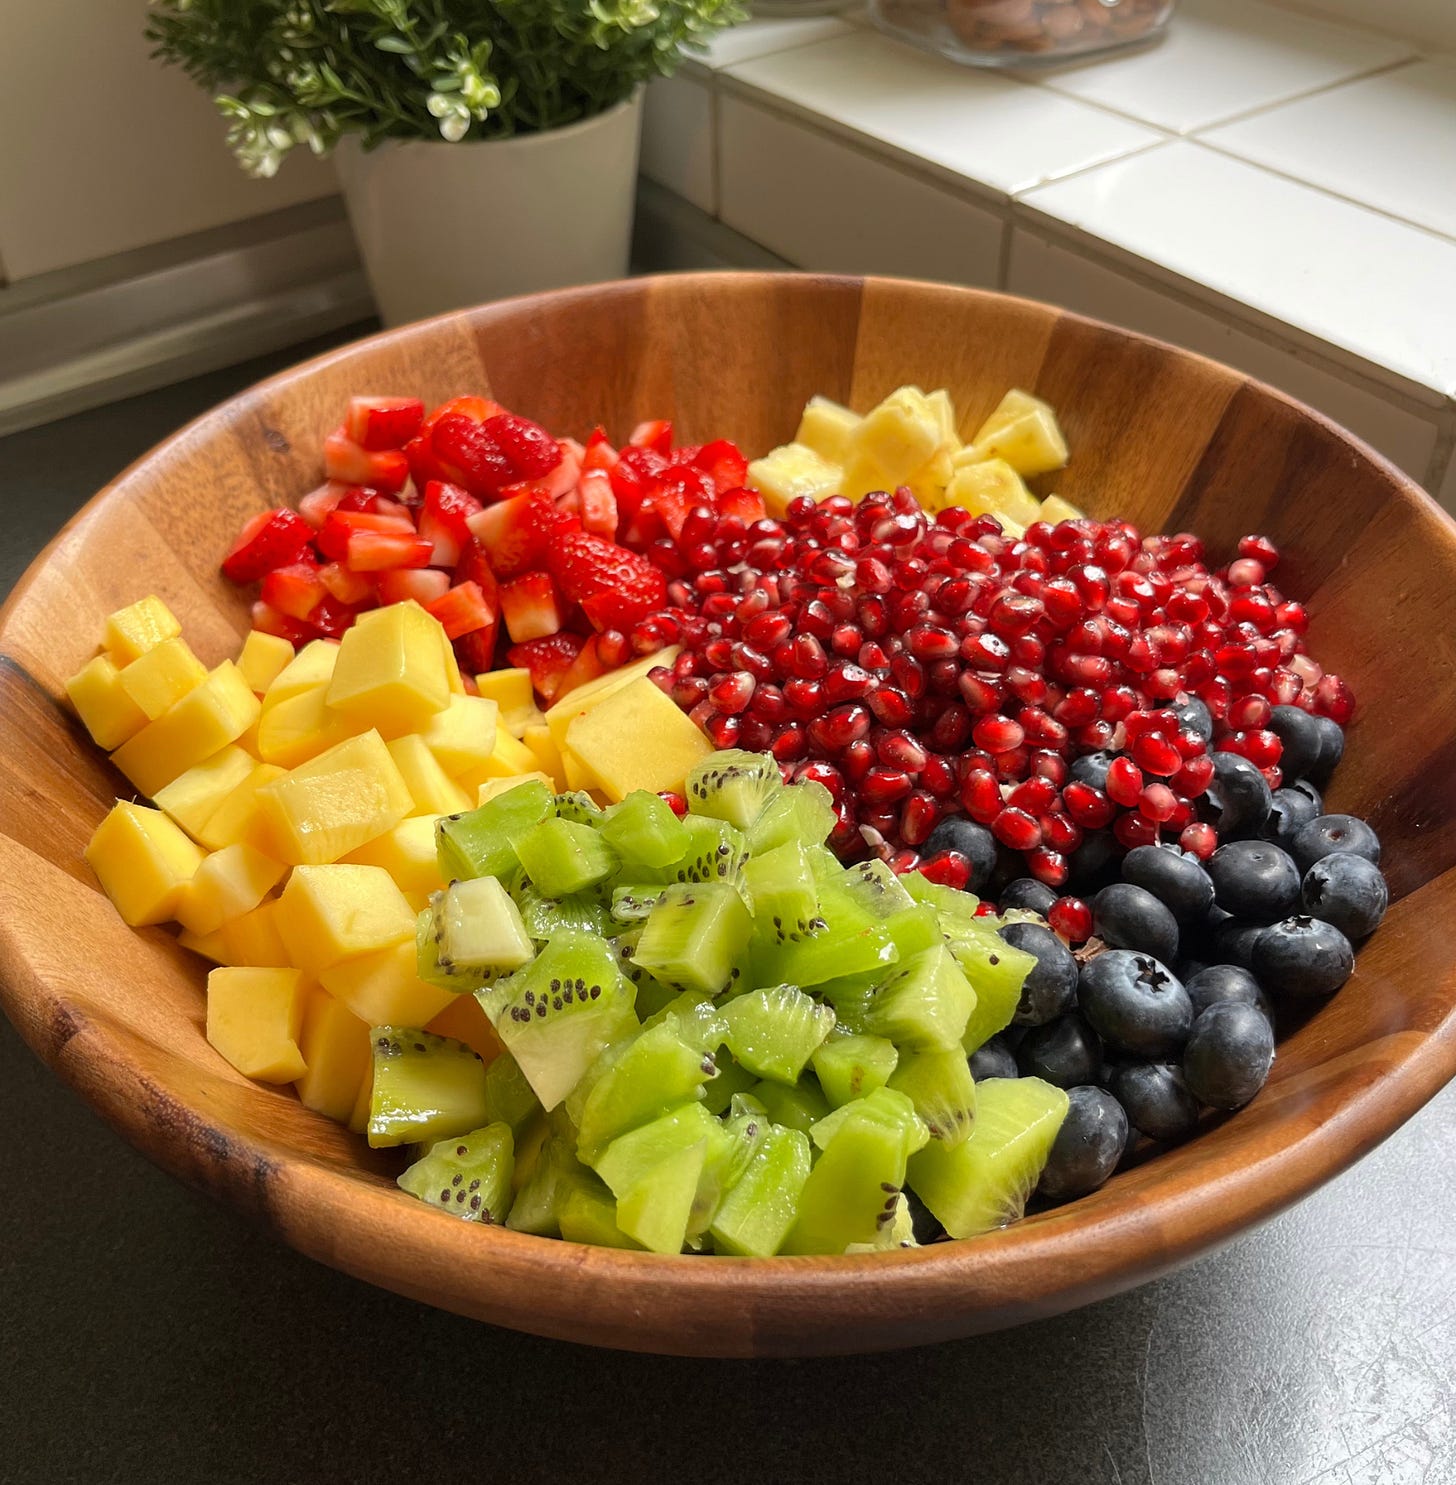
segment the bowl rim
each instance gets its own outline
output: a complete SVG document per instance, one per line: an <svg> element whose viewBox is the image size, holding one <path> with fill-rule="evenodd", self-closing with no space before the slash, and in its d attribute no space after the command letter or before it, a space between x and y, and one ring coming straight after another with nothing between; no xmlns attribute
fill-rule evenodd
<svg viewBox="0 0 1456 1485"><path fill-rule="evenodd" d="M616 1347L686 1355L819 1354L884 1349L949 1338L1075 1307L1165 1274L1287 1207L1341 1172L1396 1130L1456 1075L1456 1001L1430 1030L1387 1037L1381 1065L1343 1071L1331 1084L1342 1092L1323 1117L1280 1121L1286 1139L1251 1155L1237 1143L1201 1164L1199 1177L1138 1194L1112 1183L1096 1194L967 1242L835 1257L716 1260L598 1248L455 1221L451 1224L381 1181L236 1133L179 1101L128 1063L124 1033L68 1007L63 984L49 982L15 953L7 925L0 920L0 1003L34 1051L135 1147L172 1173L235 1203L311 1257L418 1299L544 1335ZM376 332L286 368L210 408L140 456L87 501L31 562L0 608L0 659L11 618L56 550L150 463L216 430L266 394L370 346L529 304L640 295L667 281L692 294L725 281L942 292L1045 311L1200 362L1313 420L1385 475L1405 495L1439 512L1456 567L1456 520L1384 456L1322 414L1254 377L1164 341L1020 296L885 277L764 271L651 275L503 300ZM663 1329L673 1299L695 1298L708 1310L726 1296L742 1310L739 1325L719 1337ZM463 1266L476 1285L442 1300L429 1284L399 1277L401 1261L437 1276L442 1261ZM864 1308L866 1331L849 1336L842 1320L815 1330L820 1305L849 1291ZM569 1300L538 1316L528 1302L532 1286L550 1280ZM792 1313L792 1330L772 1317L776 1307Z"/></svg>

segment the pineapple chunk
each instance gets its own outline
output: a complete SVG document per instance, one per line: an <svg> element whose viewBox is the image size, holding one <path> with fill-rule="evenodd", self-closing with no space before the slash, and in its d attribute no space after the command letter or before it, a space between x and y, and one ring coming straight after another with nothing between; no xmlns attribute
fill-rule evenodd
<svg viewBox="0 0 1456 1485"><path fill-rule="evenodd" d="M203 861L203 851L163 812L133 803L118 801L95 831L83 854L124 921L134 927L163 922L174 917L185 888Z"/></svg>
<svg viewBox="0 0 1456 1485"><path fill-rule="evenodd" d="M208 822L229 796L253 771L256 763L240 745L229 744L210 758L186 771L157 792L153 801L198 841Z"/></svg>
<svg viewBox="0 0 1456 1485"><path fill-rule="evenodd" d="M148 717L128 694L121 683L120 672L109 656L101 655L94 658L66 682L66 690L78 715L97 745L109 751L118 747L147 725Z"/></svg>
<svg viewBox="0 0 1456 1485"><path fill-rule="evenodd" d="M295 868L275 908L275 923L292 963L314 975L351 957L388 948L414 938L416 918L393 879L380 867L336 864Z"/></svg>
<svg viewBox="0 0 1456 1485"><path fill-rule="evenodd" d="M553 784L553 789L560 790L566 787L564 763L561 752L549 726L545 724L544 717L542 723L525 728L522 740L538 760L541 770L557 782Z"/></svg>
<svg viewBox="0 0 1456 1485"><path fill-rule="evenodd" d="M482 783L479 787L476 803L478 807L528 781L539 780L554 792L557 788L555 780L549 775L541 771L532 772L489 779Z"/></svg>
<svg viewBox="0 0 1456 1485"><path fill-rule="evenodd" d="M940 429L940 447L950 452L958 450L962 444L958 432L958 422L953 402L948 389L941 388L927 395L926 406L935 418Z"/></svg>
<svg viewBox="0 0 1456 1485"><path fill-rule="evenodd" d="M1085 513L1058 495L1054 494L1043 500L1038 519L1053 524L1058 524L1064 521L1084 518Z"/></svg>
<svg viewBox="0 0 1456 1485"><path fill-rule="evenodd" d="M234 844L207 856L183 891L175 915L185 928L194 934L205 935L217 931L227 922L256 908L285 873L285 866L247 844Z"/></svg>
<svg viewBox="0 0 1456 1485"><path fill-rule="evenodd" d="M1025 478L1063 468L1068 461L1068 448L1050 405L1015 388L1006 394L1001 403L976 433L972 443L981 459L1002 458Z"/></svg>
<svg viewBox="0 0 1456 1485"><path fill-rule="evenodd" d="M484 765L494 752L502 710L495 699L461 695L452 697L447 707L433 716L419 734L446 773L453 777Z"/></svg>
<svg viewBox="0 0 1456 1485"><path fill-rule="evenodd" d="M387 870L404 892L437 890L444 885L439 867L435 838L435 815L416 815L407 818L391 829L367 842L342 858L345 863L376 866Z"/></svg>
<svg viewBox="0 0 1456 1485"><path fill-rule="evenodd" d="M763 495L768 516L782 518L792 500L804 496L817 500L838 492L843 482L843 474L839 465L830 462L813 449L803 444L795 442L778 447L748 466L748 483Z"/></svg>
<svg viewBox="0 0 1456 1485"><path fill-rule="evenodd" d="M810 449L830 464L843 465L851 440L862 419L848 408L821 396L813 396L806 405L793 441Z"/></svg>
<svg viewBox="0 0 1456 1485"><path fill-rule="evenodd" d="M360 729L359 720L328 707L325 686L317 686L267 706L258 719L256 742L257 755L267 762L290 768L298 766L357 734Z"/></svg>
<svg viewBox="0 0 1456 1485"><path fill-rule="evenodd" d="M451 779L419 734L408 734L387 744L387 750L394 761L413 799L413 813L449 814L470 808L470 798L463 788Z"/></svg>
<svg viewBox="0 0 1456 1485"><path fill-rule="evenodd" d="M300 1100L305 1106L340 1123L346 1123L354 1114L362 1085L369 1081L372 1070L370 1027L324 990L314 988L307 998L299 1044L307 1069L294 1083Z"/></svg>
<svg viewBox="0 0 1456 1485"><path fill-rule="evenodd" d="M434 714L446 709L452 690L444 653L447 646L440 624L415 602L408 601L363 613L343 637L326 697L329 707L392 738L422 729Z"/></svg>
<svg viewBox="0 0 1456 1485"><path fill-rule="evenodd" d="M652 681L643 677L608 696L569 723L563 757L569 764L573 754L614 802L618 802L635 789L683 791L688 770L714 750L711 743L687 717Z"/></svg>
<svg viewBox="0 0 1456 1485"><path fill-rule="evenodd" d="M303 1078L308 1068L299 1045L308 991L306 977L296 969L280 968L223 967L209 972L207 987L206 1035L209 1042L240 1074L256 1080L278 1084Z"/></svg>
<svg viewBox="0 0 1456 1485"><path fill-rule="evenodd" d="M340 646L336 640L319 639L308 644L289 661L266 688L263 698L263 711L267 711L276 705L308 691L327 686L332 678Z"/></svg>
<svg viewBox="0 0 1456 1485"><path fill-rule="evenodd" d="M945 505L963 508L975 514L988 513L996 517L1008 534L1019 539L1027 526L1039 518L1040 504L1027 489L1019 474L1004 460L995 459L965 465L958 469L945 493Z"/></svg>
<svg viewBox="0 0 1456 1485"><path fill-rule="evenodd" d="M274 764L254 763L250 771L208 818L197 834L198 841L209 850L219 850L231 844L246 843L266 853L273 853L273 835L267 816L263 813L258 796L264 786L285 775L286 770Z"/></svg>
<svg viewBox="0 0 1456 1485"><path fill-rule="evenodd" d="M150 720L156 720L206 679L207 671L183 639L173 638L160 642L120 670L120 681L127 693Z"/></svg>
<svg viewBox="0 0 1456 1485"><path fill-rule="evenodd" d="M851 467L877 470L892 479L891 489L912 472L923 467L945 442L946 435L939 408L932 406L920 388L904 386L891 393L865 416L851 441L850 450L845 460L847 474Z"/></svg>
<svg viewBox="0 0 1456 1485"><path fill-rule="evenodd" d="M251 629L236 662L254 694L263 695L295 657L293 645L282 637Z"/></svg>
<svg viewBox="0 0 1456 1485"><path fill-rule="evenodd" d="M321 865L332 861L388 830L415 811L410 789L377 731L370 731L336 746L258 789L258 800L281 859L291 864Z"/></svg>
<svg viewBox="0 0 1456 1485"><path fill-rule="evenodd" d="M319 973L319 982L332 995L370 1026L385 1025L423 1027L457 997L454 992L424 983L418 978L417 950L412 936L408 941L347 959Z"/></svg>
<svg viewBox="0 0 1456 1485"><path fill-rule="evenodd" d="M118 667L128 664L164 641L181 635L181 624L164 603L153 594L109 615L105 623L103 644Z"/></svg>

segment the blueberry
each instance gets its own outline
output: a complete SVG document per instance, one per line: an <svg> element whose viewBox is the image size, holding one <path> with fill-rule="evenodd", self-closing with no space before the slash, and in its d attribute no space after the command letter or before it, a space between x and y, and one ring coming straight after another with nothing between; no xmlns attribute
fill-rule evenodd
<svg viewBox="0 0 1456 1485"><path fill-rule="evenodd" d="M973 1079L978 1082L990 1078L1015 1078L1020 1076L1016 1057L998 1037L991 1037L969 1056L969 1065Z"/></svg>
<svg viewBox="0 0 1456 1485"><path fill-rule="evenodd" d="M970 864L971 874L965 889L979 894L995 869L997 857L997 842L988 829L962 816L953 816L944 820L932 831L923 848L923 855L928 856L944 850L953 850L964 856Z"/></svg>
<svg viewBox="0 0 1456 1485"><path fill-rule="evenodd" d="M1265 838L1274 842L1287 851L1291 847L1293 839L1298 830L1321 813L1321 804L1310 794L1315 793L1295 786L1272 791L1271 809L1262 833Z"/></svg>
<svg viewBox="0 0 1456 1485"><path fill-rule="evenodd" d="M1214 813L1213 823L1222 839L1229 839L1257 833L1265 823L1272 803L1271 790L1259 769L1241 755L1217 750L1210 755L1214 766L1214 775L1205 796Z"/></svg>
<svg viewBox="0 0 1456 1485"><path fill-rule="evenodd" d="M1088 1194L1103 1185L1116 1168L1127 1142L1129 1131L1127 1116L1113 1095L1096 1086L1081 1086L1068 1089L1068 1108L1041 1175L1037 1191L1050 1201L1064 1201Z"/></svg>
<svg viewBox="0 0 1456 1485"><path fill-rule="evenodd" d="M1185 1041L1192 1022L1192 1004L1182 984L1155 957L1115 948L1090 959L1082 968L1079 985L1079 1004L1090 1025L1114 1048L1140 1056L1156 1057L1175 1053Z"/></svg>
<svg viewBox="0 0 1456 1485"><path fill-rule="evenodd" d="M1287 786L1293 792L1304 795L1315 805L1315 815L1324 814L1323 796L1319 790L1309 779L1301 779Z"/></svg>
<svg viewBox="0 0 1456 1485"><path fill-rule="evenodd" d="M1064 1089L1099 1081L1102 1071L1102 1046L1100 1038L1081 1015L1073 1011L1029 1032L1019 1048L1017 1059L1021 1075L1037 1077Z"/></svg>
<svg viewBox="0 0 1456 1485"><path fill-rule="evenodd" d="M1190 957L1180 957L1174 961L1170 967L1177 978L1181 980L1187 989L1192 978L1208 967L1207 962L1201 959Z"/></svg>
<svg viewBox="0 0 1456 1485"><path fill-rule="evenodd" d="M1216 1109L1230 1110L1242 1107L1263 1087L1275 1056L1274 1033L1267 1017L1256 1006L1226 1001L1212 1005L1196 1018L1184 1051L1183 1070L1187 1086L1198 1100Z"/></svg>
<svg viewBox="0 0 1456 1485"><path fill-rule="evenodd" d="M1021 1042L1031 1029L1029 1026L1012 1023L1004 1027L993 1039L1014 1058Z"/></svg>
<svg viewBox="0 0 1456 1485"><path fill-rule="evenodd" d="M1068 858L1069 873L1067 887L1076 890L1084 897L1090 896L1103 886L1117 879L1122 850L1111 832L1088 832L1081 845Z"/></svg>
<svg viewBox="0 0 1456 1485"><path fill-rule="evenodd" d="M1000 931L1000 935L1007 943L1034 956L1037 961L1023 983L1021 997L1012 1021L1021 1025L1036 1026L1045 1024L1075 1004L1078 981L1077 963L1068 947L1054 932L1039 924L1023 922L1007 924Z"/></svg>
<svg viewBox="0 0 1456 1485"><path fill-rule="evenodd" d="M1214 731L1214 726L1212 717L1206 704L1198 698L1191 697L1172 708L1181 728L1195 732L1206 742L1211 741Z"/></svg>
<svg viewBox="0 0 1456 1485"><path fill-rule="evenodd" d="M1074 758L1069 767L1070 778L1085 783L1096 789L1105 791L1108 770L1117 754L1105 751L1097 751Z"/></svg>
<svg viewBox="0 0 1456 1485"><path fill-rule="evenodd" d="M1344 733L1342 728L1330 718L1316 715L1313 719L1319 730L1321 738L1321 747L1319 757L1310 771L1310 777L1319 787L1323 788L1342 758L1344 749Z"/></svg>
<svg viewBox="0 0 1456 1485"><path fill-rule="evenodd" d="M1388 907L1388 887L1378 866L1361 856L1346 852L1338 852L1315 862L1306 873L1302 885L1302 903L1307 914L1333 925L1351 939L1364 938L1380 924Z"/></svg>
<svg viewBox="0 0 1456 1485"><path fill-rule="evenodd" d="M1167 907L1149 891L1125 881L1104 887L1092 900L1094 920L1093 934L1113 948L1138 950L1166 963L1171 961L1177 953L1179 932L1177 922Z"/></svg>
<svg viewBox="0 0 1456 1485"><path fill-rule="evenodd" d="M1195 1018L1212 1005L1224 1003L1244 1004L1266 1009L1266 1000L1258 981L1249 970L1234 963L1222 963L1208 966L1185 981L1185 987L1193 1005Z"/></svg>
<svg viewBox="0 0 1456 1485"><path fill-rule="evenodd" d="M1380 843L1375 831L1361 819L1345 814L1326 814L1311 820L1297 832L1292 847L1292 854L1301 872L1307 872L1315 862L1335 853L1350 852L1378 865L1380 858Z"/></svg>
<svg viewBox="0 0 1456 1485"><path fill-rule="evenodd" d="M1250 922L1234 917L1228 917L1213 929L1211 946L1217 962L1252 970L1254 943L1267 925L1257 922Z"/></svg>
<svg viewBox="0 0 1456 1485"><path fill-rule="evenodd" d="M1162 902L1179 922L1200 921L1214 901L1214 886L1199 860L1168 845L1136 846L1124 859L1121 870L1124 880L1144 889Z"/></svg>
<svg viewBox="0 0 1456 1485"><path fill-rule="evenodd" d="M1316 718L1304 709L1290 705L1276 705L1272 710L1268 726L1281 740L1283 748L1279 763L1283 777L1291 783L1308 775L1319 762L1323 746L1323 734Z"/></svg>
<svg viewBox="0 0 1456 1485"><path fill-rule="evenodd" d="M1133 1128L1150 1138L1165 1143L1179 1142L1191 1134L1198 1120L1199 1105L1187 1085L1181 1069L1172 1064L1160 1062L1135 1062L1121 1066L1114 1075L1111 1091L1122 1105Z"/></svg>
<svg viewBox="0 0 1456 1485"><path fill-rule="evenodd" d="M1337 927L1304 915L1296 915L1264 929L1255 941L1253 951L1253 972L1273 994L1299 1000L1322 999L1334 993L1348 980L1354 965L1353 947Z"/></svg>
<svg viewBox="0 0 1456 1485"><path fill-rule="evenodd" d="M1298 904L1301 872L1289 854L1271 842L1255 840L1239 840L1220 846L1209 859L1206 870L1214 885L1216 902L1219 907L1245 920L1271 923L1288 914Z"/></svg>
<svg viewBox="0 0 1456 1485"><path fill-rule="evenodd" d="M1055 901L1057 895L1053 889L1030 877L1021 877L1009 883L998 896L998 908L1002 912L1015 909L1029 911L1044 916Z"/></svg>

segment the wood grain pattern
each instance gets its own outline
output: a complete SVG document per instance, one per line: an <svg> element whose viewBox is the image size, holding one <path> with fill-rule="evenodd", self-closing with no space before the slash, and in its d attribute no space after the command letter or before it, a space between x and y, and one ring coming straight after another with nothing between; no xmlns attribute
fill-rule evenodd
<svg viewBox="0 0 1456 1485"><path fill-rule="evenodd" d="M305 1253L383 1286L494 1323L600 1345L706 1355L835 1353L916 1344L1016 1323L1102 1297L1166 1271L1298 1199L1383 1139L1456 1073L1456 529L1408 479L1324 419L1231 370L1169 347L1030 302L934 285L770 275L710 275L639 281L494 305L370 339L279 376L197 421L123 474L47 549L0 615L0 998L32 1048L130 1140L171 1171L246 1211ZM447 1220L393 1189L391 1158L226 1067L202 1037L204 967L162 930L125 930L79 860L79 850L122 782L90 748L60 701L62 681L91 653L105 613L151 589L173 606L209 662L228 652L246 626L247 599L220 579L216 562L244 516L317 483L321 442L351 392L488 390L561 431L583 435L599 421L618 439L644 414L673 416L686 439L730 434L756 454L786 436L810 392L845 398L861 409L904 380L949 387L969 429L1013 382L1049 398L1062 414L1076 458L1058 487L1094 512L1129 514L1150 528L1199 530L1216 550L1250 528L1268 531L1290 554L1281 578L1311 604L1314 647L1353 681L1362 703L1332 802L1370 816L1382 833L1396 904L1344 991L1283 1041L1270 1083L1255 1103L1183 1147L1121 1174L1091 1198L970 1243L846 1259L698 1260L593 1250Z"/></svg>

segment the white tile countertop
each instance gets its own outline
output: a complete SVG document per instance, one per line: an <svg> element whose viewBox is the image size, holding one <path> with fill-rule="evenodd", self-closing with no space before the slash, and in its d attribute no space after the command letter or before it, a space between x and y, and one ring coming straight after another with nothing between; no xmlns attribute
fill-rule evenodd
<svg viewBox="0 0 1456 1485"><path fill-rule="evenodd" d="M643 176L691 205L654 218L654 230L693 236L693 220L711 230L712 258L762 263L766 253L805 269L926 277L1030 295L1186 345L1286 389L1362 435L1456 512L1456 56L1437 52L1417 26L1389 34L1307 11L1308 0L1183 0L1161 45L1098 60L1008 72L967 69L879 34L862 15L751 21L719 37L676 76L649 88L642 157ZM693 252L674 242L673 262L690 264Z"/></svg>

